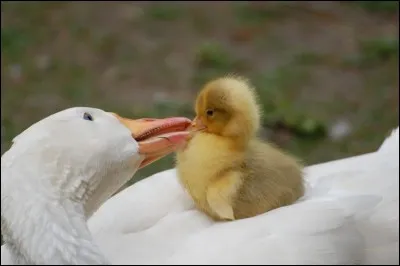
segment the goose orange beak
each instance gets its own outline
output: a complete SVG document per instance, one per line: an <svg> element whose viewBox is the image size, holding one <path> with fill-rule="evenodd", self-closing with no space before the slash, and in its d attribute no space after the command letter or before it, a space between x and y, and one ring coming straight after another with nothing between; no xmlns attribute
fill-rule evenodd
<svg viewBox="0 0 400 266"><path fill-rule="evenodd" d="M187 137L190 133L187 129L191 124L191 120L184 117L171 117L162 119L144 118L135 120L122 117L114 113L112 114L132 132L132 137L138 142L139 148L139 154L145 157L139 167L139 169L144 167L173 152L183 143L186 141Z"/></svg>

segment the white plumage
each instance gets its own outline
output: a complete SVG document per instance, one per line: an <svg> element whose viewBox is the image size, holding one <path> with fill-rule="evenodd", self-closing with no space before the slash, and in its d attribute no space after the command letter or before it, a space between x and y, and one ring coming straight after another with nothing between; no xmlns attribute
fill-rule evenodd
<svg viewBox="0 0 400 266"><path fill-rule="evenodd" d="M398 127L390 137L386 139L378 151L354 157L306 167L307 191L305 197L295 204L277 209L256 217L232 222L213 222L204 214L196 210L192 201L179 184L174 169L158 173L122 191L105 202L93 215L88 222L89 229L105 257L114 264L293 264L386 264L399 265L399 194ZM1 251L1 264L10 263L10 255L3 244ZM23 228L27 234L35 234L34 228ZM43 233L35 238L39 242L47 235ZM2 221L3 219L3 194L2 196Z"/></svg>
<svg viewBox="0 0 400 266"><path fill-rule="evenodd" d="M182 189L177 180L173 169L156 174L126 189L107 201L89 221L89 225L102 249L114 264L272 264L388 264L395 265L399 263L399 193L398 130L391 137L385 140L385 145L392 151L386 154L384 146L377 152L307 167L306 172L308 187L306 196L296 204L274 210L262 215L248 219L233 222L215 223L194 208L192 201Z"/></svg>

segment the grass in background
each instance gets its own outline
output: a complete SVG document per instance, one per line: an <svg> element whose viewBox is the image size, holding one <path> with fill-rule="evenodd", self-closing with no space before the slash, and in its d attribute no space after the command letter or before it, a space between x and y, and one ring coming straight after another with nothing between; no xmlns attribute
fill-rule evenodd
<svg viewBox="0 0 400 266"><path fill-rule="evenodd" d="M1 33L2 63L2 152L9 148L12 138L33 123L57 111L73 106L92 106L120 113L125 116L138 117L193 116L192 104L197 91L206 81L228 73L235 73L248 76L258 90L264 113L262 135L299 156L308 164L341 158L375 150L391 128L398 125L398 33L382 35L383 30L372 31L360 41L354 54L345 53L336 48L333 52L316 51L304 44L308 38L300 37L303 27L314 29L316 25L339 23L349 16L387 20L385 26L393 23L391 18L381 17L382 13L398 16L398 3L393 1L360 1L356 3L335 3L332 8L340 14L342 8L352 8L349 14L335 22L321 19L326 13L313 20L312 15L301 17L299 6L304 5L311 10L313 6L306 3L285 3L227 2L216 5L202 4L120 3L116 4L104 2L94 5L89 3L34 3L2 2L2 29ZM173 154L139 171L130 184L152 174L173 167ZM347 135L337 140L330 139L329 134L335 122L344 118L349 121L351 129ZM346 76L352 75L348 82L355 85L344 92L340 83L335 87L329 85ZM363 26L352 20L354 24L345 25L354 29L355 35ZM336 38L345 39L349 36L339 34ZM293 34L283 34L291 30ZM163 100L157 98L161 93Z"/></svg>
<svg viewBox="0 0 400 266"><path fill-rule="evenodd" d="M355 4L356 4L368 11L371 12L379 13L394 14L398 13L399 9L399 2L397 1L356 1Z"/></svg>

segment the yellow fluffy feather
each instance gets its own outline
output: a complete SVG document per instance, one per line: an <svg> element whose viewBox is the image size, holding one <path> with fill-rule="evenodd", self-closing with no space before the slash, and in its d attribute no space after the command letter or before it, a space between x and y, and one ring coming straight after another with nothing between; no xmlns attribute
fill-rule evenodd
<svg viewBox="0 0 400 266"><path fill-rule="evenodd" d="M194 200L198 208L216 220L232 220L252 217L276 208L293 203L304 194L304 189L302 173L302 165L293 157L281 151L272 145L257 139L257 133L260 126L260 112L255 91L246 79L230 75L212 81L206 84L197 97L195 106L196 116L194 120L194 133L185 147L177 152L176 165L179 179Z"/></svg>

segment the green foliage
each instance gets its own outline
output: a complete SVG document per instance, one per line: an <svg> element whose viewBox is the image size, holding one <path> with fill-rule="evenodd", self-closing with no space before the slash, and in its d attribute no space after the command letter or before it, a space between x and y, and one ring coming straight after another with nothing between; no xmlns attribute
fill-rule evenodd
<svg viewBox="0 0 400 266"><path fill-rule="evenodd" d="M386 13L393 14L399 11L399 2L397 1L355 1L355 3L359 5L361 7L370 12Z"/></svg>
<svg viewBox="0 0 400 266"><path fill-rule="evenodd" d="M156 20L167 21L171 21L179 19L182 15L183 14L183 10L177 5L169 4L156 3L152 3L148 10L148 13L150 17Z"/></svg>

